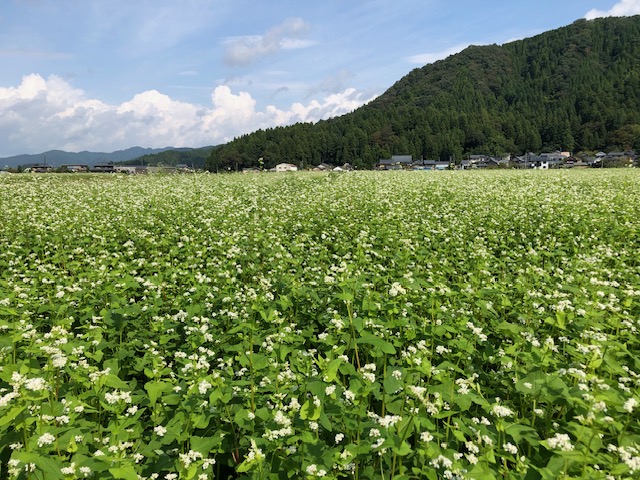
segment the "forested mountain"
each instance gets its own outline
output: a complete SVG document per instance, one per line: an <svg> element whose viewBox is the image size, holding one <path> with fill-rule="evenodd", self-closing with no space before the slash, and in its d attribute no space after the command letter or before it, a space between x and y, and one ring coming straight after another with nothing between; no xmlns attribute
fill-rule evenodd
<svg viewBox="0 0 640 480"><path fill-rule="evenodd" d="M393 154L412 154L414 158L459 160L468 154L481 153L496 155L559 150L582 151L640 149L640 16L577 21L568 26L530 38L502 45L472 46L456 55L412 71L375 100L349 114L314 124L303 124L258 131L238 138L212 151L208 166L211 170L255 166L262 157L266 168L284 161L306 166L324 162L336 165L348 162L363 168L370 168L381 158L388 158Z"/></svg>
<svg viewBox="0 0 640 480"><path fill-rule="evenodd" d="M156 153L148 154L122 163L126 165L167 166L175 166L181 164L185 164L192 168L199 169L204 168L212 149L216 147L211 146L199 148L175 148Z"/></svg>
<svg viewBox="0 0 640 480"><path fill-rule="evenodd" d="M0 158L0 169L4 166L13 168L22 165L26 165L47 163L56 167L66 164L80 164L92 166L98 163L113 162L125 162L139 157L145 155L161 152L172 148L173 147L157 148L132 147L127 149L113 152L91 152L87 151L77 152L68 152L60 150L52 150L38 154L25 154L8 157Z"/></svg>

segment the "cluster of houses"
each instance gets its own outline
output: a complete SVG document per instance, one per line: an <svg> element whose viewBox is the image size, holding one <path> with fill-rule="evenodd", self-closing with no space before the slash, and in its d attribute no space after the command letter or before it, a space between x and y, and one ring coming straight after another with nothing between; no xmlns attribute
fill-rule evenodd
<svg viewBox="0 0 640 480"><path fill-rule="evenodd" d="M272 172L293 172L298 171L298 166L294 164L288 163L281 163L272 168L265 171ZM259 173L266 170L256 167L250 167L248 168L243 168L242 172L246 174L253 173Z"/></svg>
<svg viewBox="0 0 640 480"><path fill-rule="evenodd" d="M566 152L555 151L550 153L530 153L520 156L497 157L488 155L472 155L458 162L450 161L415 159L410 155L394 155L388 159L380 159L376 165L377 170L418 170L485 169L504 168L527 169L582 168L631 167L640 167L640 158L633 151L617 152L599 152L594 156L577 158ZM194 169L185 164L179 164L174 167L118 165L110 162L96 164L92 166L77 164L62 165L57 168L47 164L33 164L26 171L36 173L54 172L103 173L120 173L135 174L158 173L194 173ZM350 171L354 168L348 163L338 166L322 163L311 168L315 171ZM281 163L266 171L273 172L291 172L300 170L297 165L290 163ZM265 170L254 168L244 168L242 173L257 173Z"/></svg>
<svg viewBox="0 0 640 480"><path fill-rule="evenodd" d="M379 170L444 170L451 169L453 165L453 162L432 160L414 160L411 155L395 155L388 159L380 159L375 167Z"/></svg>
<svg viewBox="0 0 640 480"><path fill-rule="evenodd" d="M472 155L467 159L462 160L458 163L453 161L423 160L414 160L411 155L395 155L388 159L380 159L375 168L381 170L420 170L477 169L507 168L524 169L582 168L601 168L611 166L639 166L640 158L633 151L619 152L598 152L594 157L582 158L573 157L569 152L556 151L551 153L542 153L538 155L531 153L519 156L496 157L488 155Z"/></svg>
<svg viewBox="0 0 640 480"><path fill-rule="evenodd" d="M322 171L326 172L331 171L337 172L346 171L352 171L354 168L348 163L346 163L341 166L334 166L324 163L319 164L319 165L312 167L312 171ZM292 172L300 170L297 165L289 163L280 163L274 167L265 171L272 172ZM264 171L256 167L250 168L244 168L242 173L259 173Z"/></svg>
<svg viewBox="0 0 640 480"><path fill-rule="evenodd" d="M48 164L35 164L28 167L24 172L39 173L59 172L72 173L117 173L136 174L159 173L188 173L196 171L185 164L179 164L174 167L156 166L144 166L118 165L110 162L108 163L99 163L91 166L83 164L65 164L58 167Z"/></svg>

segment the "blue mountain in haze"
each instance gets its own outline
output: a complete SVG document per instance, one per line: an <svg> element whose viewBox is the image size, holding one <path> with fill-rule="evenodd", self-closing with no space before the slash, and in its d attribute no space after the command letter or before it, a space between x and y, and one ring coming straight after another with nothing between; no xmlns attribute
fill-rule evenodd
<svg viewBox="0 0 640 480"><path fill-rule="evenodd" d="M52 150L38 154L25 154L0 158L0 170L6 167L15 168L21 166L46 163L56 167L67 164L79 164L91 166L100 163L112 162L115 163L128 161L146 155L154 154L170 150L178 150L174 147L154 148L132 147L130 148L109 153L103 152L91 152L87 151L77 152L68 152L60 150Z"/></svg>

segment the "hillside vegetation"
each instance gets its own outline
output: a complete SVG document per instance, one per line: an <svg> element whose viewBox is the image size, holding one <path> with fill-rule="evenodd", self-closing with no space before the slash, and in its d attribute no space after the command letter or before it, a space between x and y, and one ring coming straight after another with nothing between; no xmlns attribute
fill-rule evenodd
<svg viewBox="0 0 640 480"><path fill-rule="evenodd" d="M263 158L265 168L284 161L305 165L351 163L362 168L372 167L379 158L387 158L394 154L412 154L415 158L456 159L475 153L499 154L549 150L589 151L640 148L640 16L634 17L580 20L568 26L533 37L503 45L472 46L449 58L412 71L374 101L347 115L314 124L302 124L259 131L240 137L212 152L207 167L211 169L257 166L259 157Z"/></svg>
<svg viewBox="0 0 640 480"><path fill-rule="evenodd" d="M209 146L200 148L177 148L152 154L144 155L123 163L123 164L128 165L168 166L175 166L181 164L187 165L190 167L199 169L204 168L211 151L214 147Z"/></svg>

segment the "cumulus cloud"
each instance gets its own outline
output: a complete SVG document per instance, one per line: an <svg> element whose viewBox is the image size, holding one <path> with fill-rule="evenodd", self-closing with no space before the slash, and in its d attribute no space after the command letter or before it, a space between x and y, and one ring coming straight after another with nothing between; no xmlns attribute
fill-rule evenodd
<svg viewBox="0 0 640 480"><path fill-rule="evenodd" d="M601 17L618 16L628 16L640 14L640 0L622 0L617 3L609 10L605 11L594 9L590 10L585 16L586 20L590 20Z"/></svg>
<svg viewBox="0 0 640 480"><path fill-rule="evenodd" d="M423 65L432 63L436 61L444 59L452 55L456 54L460 52L470 45L466 44L462 44L453 46L441 51L436 52L424 53L411 56L406 59L407 61L411 63Z"/></svg>
<svg viewBox="0 0 640 480"><path fill-rule="evenodd" d="M0 88L0 138L4 139L0 155L7 156L22 153L34 153L54 149L73 151L89 150L98 151L113 151L138 145L146 147L183 146L194 147L224 143L240 135L263 128L287 125L298 122L312 122L347 113L372 100L354 89L349 89L318 99L310 100L308 104L295 103L285 110L274 106L258 109L254 98L247 91L233 92L229 86L221 85L212 90L210 106L203 106L177 101L155 90L145 91L118 105L111 105L96 99L89 98L82 90L73 87L61 77L51 76L46 79L39 75L33 74L24 77L17 87Z"/></svg>
<svg viewBox="0 0 640 480"><path fill-rule="evenodd" d="M274 54L281 50L303 48L311 45L312 43L304 38L309 29L309 25L302 18L291 18L286 20L281 24L269 29L264 35L256 35L228 38L225 42L225 62L231 66L245 65L265 56Z"/></svg>

